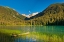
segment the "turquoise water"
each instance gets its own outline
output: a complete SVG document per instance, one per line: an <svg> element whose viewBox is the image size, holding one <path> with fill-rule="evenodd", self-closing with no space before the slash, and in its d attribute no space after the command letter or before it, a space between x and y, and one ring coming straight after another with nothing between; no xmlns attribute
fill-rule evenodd
<svg viewBox="0 0 64 42"><path fill-rule="evenodd" d="M0 26L1 29L5 29L18 30L22 32L20 33L24 33L29 32L29 34L27 35L22 36L15 39L14 38L14 42L64 42L64 26Z"/></svg>

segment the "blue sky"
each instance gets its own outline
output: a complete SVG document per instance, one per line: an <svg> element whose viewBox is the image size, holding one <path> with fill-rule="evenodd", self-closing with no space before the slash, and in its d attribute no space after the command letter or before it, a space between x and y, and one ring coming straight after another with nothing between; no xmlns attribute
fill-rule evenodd
<svg viewBox="0 0 64 42"><path fill-rule="evenodd" d="M0 0L0 5L3 6L8 6L14 9L21 14L30 14L36 12L40 12L44 10L46 8L51 4L56 3L63 3L64 1L64 0Z"/></svg>

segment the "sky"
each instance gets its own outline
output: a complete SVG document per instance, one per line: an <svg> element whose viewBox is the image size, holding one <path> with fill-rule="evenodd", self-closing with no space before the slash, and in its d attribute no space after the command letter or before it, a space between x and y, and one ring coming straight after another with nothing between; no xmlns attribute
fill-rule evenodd
<svg viewBox="0 0 64 42"><path fill-rule="evenodd" d="M63 3L64 1L64 0L0 0L0 6L7 6L14 9L21 14L26 14L26 15L37 12L40 12L47 8L49 5L56 3Z"/></svg>

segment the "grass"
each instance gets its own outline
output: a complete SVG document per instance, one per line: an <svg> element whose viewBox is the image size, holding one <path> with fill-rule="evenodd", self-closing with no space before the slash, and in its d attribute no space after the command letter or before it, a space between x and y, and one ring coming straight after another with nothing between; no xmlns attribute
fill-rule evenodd
<svg viewBox="0 0 64 42"><path fill-rule="evenodd" d="M22 32L18 30L12 30L4 29L0 29L0 42L15 42L13 41L17 38L16 37L12 37L12 35L13 33L18 34Z"/></svg>
<svg viewBox="0 0 64 42"><path fill-rule="evenodd" d="M47 33L49 34L45 33L33 32L28 35L25 36L28 36L30 39L30 37L34 37L38 40L44 41L47 42L64 42L64 33L63 35L59 34L51 34ZM16 34L20 34L22 32L18 30L12 30L4 29L0 29L0 41L3 42L14 42L15 37L14 39L13 37L12 39L11 34L15 33Z"/></svg>
<svg viewBox="0 0 64 42"><path fill-rule="evenodd" d="M32 32L29 36L28 34L29 39L32 35L33 38L35 38L40 41L40 40L46 42L64 42L64 33L63 35L61 34L55 34L43 33L36 32Z"/></svg>
<svg viewBox="0 0 64 42"><path fill-rule="evenodd" d="M16 34L20 34L22 32L18 30L14 30L4 29L0 29L0 33L9 34L9 35L15 33Z"/></svg>
<svg viewBox="0 0 64 42"><path fill-rule="evenodd" d="M50 33L40 32L30 32L30 34L28 35L22 36L23 40L25 37L26 36L28 36L30 40L30 37L34 37L38 40L40 40L46 42L64 42L64 34L63 33L59 34L61 33L57 34ZM13 34L21 34L22 32L23 31L16 30L4 29L0 29L0 41L3 42L15 42L13 41L17 38L13 37L10 36Z"/></svg>

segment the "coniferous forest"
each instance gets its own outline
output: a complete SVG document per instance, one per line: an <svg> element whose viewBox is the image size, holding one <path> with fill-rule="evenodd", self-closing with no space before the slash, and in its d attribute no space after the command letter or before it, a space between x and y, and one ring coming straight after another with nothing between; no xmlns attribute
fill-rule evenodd
<svg viewBox="0 0 64 42"><path fill-rule="evenodd" d="M15 10L11 8L4 6L0 6L0 25L22 25L20 26L27 25L64 25L64 3L55 3L57 4L52 4L48 6L45 10L41 12L36 15L29 18L26 17L20 14Z"/></svg>

